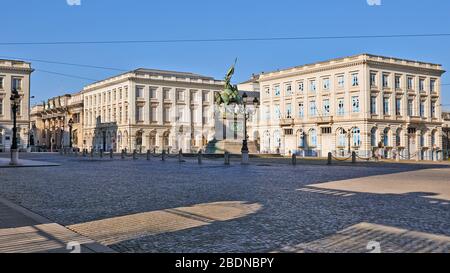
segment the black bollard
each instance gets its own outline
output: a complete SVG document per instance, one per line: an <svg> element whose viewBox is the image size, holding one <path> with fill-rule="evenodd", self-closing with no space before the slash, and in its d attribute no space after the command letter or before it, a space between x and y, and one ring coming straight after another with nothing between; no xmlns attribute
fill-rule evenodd
<svg viewBox="0 0 450 273"><path fill-rule="evenodd" d="M224 155L224 164L226 165L230 165L230 154L229 152L225 152Z"/></svg>
<svg viewBox="0 0 450 273"><path fill-rule="evenodd" d="M292 156L292 165L294 165L294 167L297 163L297 157L295 153L293 153Z"/></svg>
<svg viewBox="0 0 450 273"><path fill-rule="evenodd" d="M332 163L332 153L330 152L329 151L327 161L327 165L331 165Z"/></svg>
<svg viewBox="0 0 450 273"><path fill-rule="evenodd" d="M178 155L178 160L179 162L183 162L183 158L182 149L180 149Z"/></svg>
<svg viewBox="0 0 450 273"><path fill-rule="evenodd" d="M202 163L202 154L201 150L199 151L198 152L198 157L197 155L198 163L200 166Z"/></svg>

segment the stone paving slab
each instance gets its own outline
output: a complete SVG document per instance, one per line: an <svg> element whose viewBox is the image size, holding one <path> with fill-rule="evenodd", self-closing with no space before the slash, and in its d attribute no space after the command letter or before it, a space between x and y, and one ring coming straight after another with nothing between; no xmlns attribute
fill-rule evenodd
<svg viewBox="0 0 450 273"><path fill-rule="evenodd" d="M363 222L358 224L348 227L331 235L311 242L299 244L294 246L285 246L279 251L274 251L278 253L356 253L372 252L381 253L446 253L450 252L450 237L448 236L419 232L388 226Z"/></svg>
<svg viewBox="0 0 450 273"><path fill-rule="evenodd" d="M3 198L0 198L0 253L69 253L76 249L67 246L70 244L75 245L80 245L80 253L87 253L102 252L102 253L115 252L108 248L99 244L92 240L64 227L13 203Z"/></svg>
<svg viewBox="0 0 450 273"><path fill-rule="evenodd" d="M8 168L27 167L45 167L56 166L60 166L60 164L53 163L49 162L32 160L20 159L19 160L19 165L13 166L10 165L10 159L8 158L0 158L0 168Z"/></svg>

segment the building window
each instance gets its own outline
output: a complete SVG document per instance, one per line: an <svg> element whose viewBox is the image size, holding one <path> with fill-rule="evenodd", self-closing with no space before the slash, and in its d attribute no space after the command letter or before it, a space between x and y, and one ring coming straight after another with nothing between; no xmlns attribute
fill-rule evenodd
<svg viewBox="0 0 450 273"><path fill-rule="evenodd" d="M409 117L410 116L414 116L414 112L413 101L414 100L410 99L408 101L408 106L407 108Z"/></svg>
<svg viewBox="0 0 450 273"><path fill-rule="evenodd" d="M377 130L376 128L372 128L371 131L370 140L371 138L371 146L374 147L378 146L377 141L377 136L376 138Z"/></svg>
<svg viewBox="0 0 450 273"><path fill-rule="evenodd" d="M303 118L304 116L304 105L303 103L299 103L299 110L298 114L299 118Z"/></svg>
<svg viewBox="0 0 450 273"><path fill-rule="evenodd" d="M290 103L286 105L286 118L292 118L292 103L291 105Z"/></svg>
<svg viewBox="0 0 450 273"><path fill-rule="evenodd" d="M157 120L157 107L151 107L151 119L149 119L153 122L156 122Z"/></svg>
<svg viewBox="0 0 450 273"><path fill-rule="evenodd" d="M330 114L330 103L328 99L327 99L323 101L323 108L324 114L325 116L329 116Z"/></svg>
<svg viewBox="0 0 450 273"><path fill-rule="evenodd" d="M176 120L178 122L183 122L184 120L184 110L183 108L179 108L177 113ZM152 114L152 116L156 116L156 109L154 114ZM152 120L156 122L156 117L155 120ZM152 110L153 112L153 109Z"/></svg>
<svg viewBox="0 0 450 273"><path fill-rule="evenodd" d="M389 147L389 128L385 128L383 132L383 141L384 147Z"/></svg>
<svg viewBox="0 0 450 273"><path fill-rule="evenodd" d="M3 98L0 98L0 115L3 115Z"/></svg>
<svg viewBox="0 0 450 273"><path fill-rule="evenodd" d="M150 88L150 98L152 99L156 99L157 97L157 89L155 88Z"/></svg>
<svg viewBox="0 0 450 273"><path fill-rule="evenodd" d="M330 82L329 78L325 78L324 80L323 78L323 90L329 90L330 86Z"/></svg>
<svg viewBox="0 0 450 273"><path fill-rule="evenodd" d="M395 89L401 89L401 77L399 76L395 76Z"/></svg>
<svg viewBox="0 0 450 273"><path fill-rule="evenodd" d="M280 105L275 105L274 109L275 111L275 119L277 120L281 119L281 116Z"/></svg>
<svg viewBox="0 0 450 273"><path fill-rule="evenodd" d="M136 108L136 121L141 122L143 121L143 108L144 107L140 106Z"/></svg>
<svg viewBox="0 0 450 273"><path fill-rule="evenodd" d="M371 114L377 114L377 97L372 96L371 98L370 109Z"/></svg>
<svg viewBox="0 0 450 273"><path fill-rule="evenodd" d="M354 113L358 113L360 111L360 107L359 98L358 96L353 96L352 99L352 112Z"/></svg>
<svg viewBox="0 0 450 273"><path fill-rule="evenodd" d="M402 99L400 98L396 98L396 114L397 116L401 116L401 103Z"/></svg>
<svg viewBox="0 0 450 273"><path fill-rule="evenodd" d="M343 116L345 111L344 108L344 99L338 99L337 115L339 116Z"/></svg>
<svg viewBox="0 0 450 273"><path fill-rule="evenodd" d="M183 90L179 90L177 93L177 100L180 101L184 101L185 99L184 95L184 91Z"/></svg>
<svg viewBox="0 0 450 273"><path fill-rule="evenodd" d="M299 92L303 92L304 90L304 82L302 81L298 83L298 90Z"/></svg>
<svg viewBox="0 0 450 273"><path fill-rule="evenodd" d="M286 96L291 96L292 94L292 88L291 84L287 84L289 85L286 85L286 90L285 92Z"/></svg>
<svg viewBox="0 0 450 273"><path fill-rule="evenodd" d="M413 88L414 82L413 77L408 77L407 80L407 89L409 90L413 90Z"/></svg>
<svg viewBox="0 0 450 273"><path fill-rule="evenodd" d="M293 135L293 129L286 129L284 130L285 134L286 135Z"/></svg>
<svg viewBox="0 0 450 273"><path fill-rule="evenodd" d="M331 134L332 130L332 128L330 127L322 127L321 130L322 134Z"/></svg>
<svg viewBox="0 0 450 273"><path fill-rule="evenodd" d="M164 119L163 119L166 123L170 122L170 114L171 110L170 112L171 109L169 107L165 107L164 110Z"/></svg>
<svg viewBox="0 0 450 273"><path fill-rule="evenodd" d="M344 75L340 75L337 77L338 87L340 88L344 88L344 82L345 84Z"/></svg>
<svg viewBox="0 0 450 273"><path fill-rule="evenodd" d="M353 128L352 132L353 146L354 147L359 147L361 144L361 138L360 129L356 127L357 128Z"/></svg>
<svg viewBox="0 0 450 273"><path fill-rule="evenodd" d="M436 102L432 102L431 105L431 116L432 118L436 118ZM0 112L1 114L1 110Z"/></svg>
<svg viewBox="0 0 450 273"><path fill-rule="evenodd" d="M359 78L358 73L354 73L353 75L352 73L352 86L354 87L359 86Z"/></svg>
<svg viewBox="0 0 450 273"><path fill-rule="evenodd" d="M436 90L436 81L435 79L431 79L430 82L430 92L435 92Z"/></svg>
<svg viewBox="0 0 450 273"><path fill-rule="evenodd" d="M317 145L317 131L315 129L311 129L310 132L309 137L309 141L310 147L316 147Z"/></svg>
<svg viewBox="0 0 450 273"><path fill-rule="evenodd" d="M269 106L265 106L265 117L267 121L270 120L271 116L270 118L270 108Z"/></svg>
<svg viewBox="0 0 450 273"><path fill-rule="evenodd" d="M376 87L377 85L376 78L377 74L375 73L371 73L370 76L370 86L372 87Z"/></svg>
<svg viewBox="0 0 450 273"><path fill-rule="evenodd" d="M13 89L17 90L21 90L22 88L22 79L18 78L12 78L12 89L15 90Z"/></svg>
<svg viewBox="0 0 450 273"><path fill-rule="evenodd" d="M270 87L266 86L265 88L264 86L265 94L268 96L270 96Z"/></svg>
<svg viewBox="0 0 450 273"><path fill-rule="evenodd" d="M0 78L0 89L3 89L4 88L4 84L3 79L5 78L1 77Z"/></svg>
<svg viewBox="0 0 450 273"><path fill-rule="evenodd" d="M197 93L196 91L192 91L191 89L190 97L190 101L194 103L197 102Z"/></svg>
<svg viewBox="0 0 450 273"><path fill-rule="evenodd" d="M276 96L280 96L280 86L275 86L274 89L274 95Z"/></svg>
<svg viewBox="0 0 450 273"><path fill-rule="evenodd" d="M425 146L425 136L423 132L421 133L420 134L420 146L423 147Z"/></svg>
<svg viewBox="0 0 450 273"><path fill-rule="evenodd" d="M163 100L170 100L170 89L166 88L164 88L163 91Z"/></svg>
<svg viewBox="0 0 450 273"><path fill-rule="evenodd" d="M202 94L202 101L204 102L208 102L209 100L209 92L207 91L203 91Z"/></svg>
<svg viewBox="0 0 450 273"><path fill-rule="evenodd" d="M317 111L316 102L314 101L310 101L310 115L311 117L315 117L317 115Z"/></svg>
<svg viewBox="0 0 450 273"><path fill-rule="evenodd" d="M395 143L397 147L400 147L401 145L401 129L398 129L396 133L395 139L396 143Z"/></svg>
<svg viewBox="0 0 450 273"><path fill-rule="evenodd" d="M425 80L423 79L419 79L419 88L420 92L426 91L425 90Z"/></svg>
<svg viewBox="0 0 450 273"><path fill-rule="evenodd" d="M388 115L390 114L390 110L389 103L390 103L389 98L385 97L383 99L383 113L384 115Z"/></svg>
<svg viewBox="0 0 450 273"><path fill-rule="evenodd" d="M383 88L389 88L389 75L385 74L382 75L382 80Z"/></svg>
<svg viewBox="0 0 450 273"><path fill-rule="evenodd" d="M423 117L421 118L425 117L425 103L424 101L420 101L419 109L420 117Z"/></svg>
<svg viewBox="0 0 450 273"><path fill-rule="evenodd" d="M311 92L315 92L316 90L316 81L315 80L311 80L310 83L310 90Z"/></svg>
<svg viewBox="0 0 450 273"><path fill-rule="evenodd" d="M345 147L346 145L346 133L344 129L342 128L341 127L338 131L338 147Z"/></svg>
<svg viewBox="0 0 450 273"><path fill-rule="evenodd" d="M298 146L299 148L303 148L305 144L305 135L303 132L299 134L299 142Z"/></svg>
<svg viewBox="0 0 450 273"><path fill-rule="evenodd" d="M436 131L432 131L431 134L431 147L434 147L436 144Z"/></svg>

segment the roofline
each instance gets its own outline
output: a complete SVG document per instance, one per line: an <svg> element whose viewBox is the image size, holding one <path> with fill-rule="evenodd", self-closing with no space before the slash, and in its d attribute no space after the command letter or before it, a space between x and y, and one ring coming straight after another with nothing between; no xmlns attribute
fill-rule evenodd
<svg viewBox="0 0 450 273"><path fill-rule="evenodd" d="M269 71L265 71L258 74L256 75L263 75L273 73L280 72L293 69L300 68L307 66L309 66L326 63L334 61L338 61L343 60L347 58L354 58L362 56L367 56L369 57L390 59L404 61L417 63L425 65L429 65L438 66L442 67L442 64L438 64L434 63L420 61L408 59L403 59L401 58L378 55L367 53L362 53L360 54L353 55L342 57L334 58L316 62L304 64L296 66L293 66L281 69ZM441 71L445 72L445 70L441 69Z"/></svg>
<svg viewBox="0 0 450 273"><path fill-rule="evenodd" d="M202 75L189 72L185 72L169 70L162 70L146 68L139 68L132 70L128 71L112 76L106 78L101 80L95 81L84 86L83 90L79 92L82 92L87 88L92 85L93 85L119 77L132 73L136 74L136 73L140 72L140 70L154 71L158 71L172 73L182 73L190 75L193 77L208 80L220 81L213 77L207 76Z"/></svg>

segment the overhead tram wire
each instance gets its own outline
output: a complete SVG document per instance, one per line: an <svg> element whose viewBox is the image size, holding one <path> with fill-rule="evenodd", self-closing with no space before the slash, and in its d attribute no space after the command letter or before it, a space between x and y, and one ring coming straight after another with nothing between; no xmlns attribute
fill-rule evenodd
<svg viewBox="0 0 450 273"><path fill-rule="evenodd" d="M101 44L141 44L164 43L188 43L211 42L241 42L264 41L279 41L302 40L327 40L350 39L369 39L392 38L412 38L435 37L450 37L450 33L430 33L428 34L402 34L380 35L359 35L337 36L316 36L270 37L260 37L238 38L216 38L194 39L172 39L150 40L116 40L94 41L48 41L14 42L0 42L0 46L8 46L13 45L17 46L22 45L78 45Z"/></svg>
<svg viewBox="0 0 450 273"><path fill-rule="evenodd" d="M85 80L95 82L99 81L98 79L94 79L81 76L70 74L63 73L52 71L45 70L41 69L35 69L37 68L33 69L38 72L42 72L44 73L56 75L61 76L68 77L72 78Z"/></svg>
<svg viewBox="0 0 450 273"><path fill-rule="evenodd" d="M85 64L81 64L65 62L47 60L37 59L27 58L8 56L0 55L0 58L4 58L11 59L21 60L33 62L37 62L51 64L56 64L60 65L73 66L80 67L97 69L110 70L116 71L123 72L129 71L130 70L117 68L108 67L93 65Z"/></svg>

